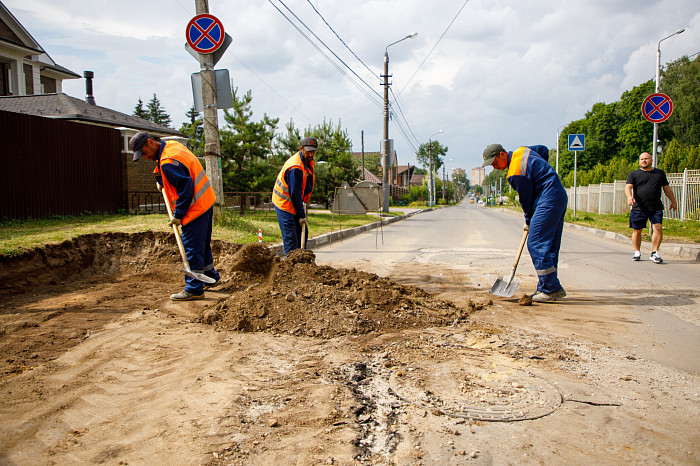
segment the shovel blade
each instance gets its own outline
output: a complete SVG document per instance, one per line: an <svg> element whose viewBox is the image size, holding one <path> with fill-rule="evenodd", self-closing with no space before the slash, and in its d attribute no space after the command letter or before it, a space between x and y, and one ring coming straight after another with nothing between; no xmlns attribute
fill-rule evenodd
<svg viewBox="0 0 700 466"><path fill-rule="evenodd" d="M206 283L211 284L216 282L216 280L203 274L193 272L184 268L180 269L187 275L193 278L203 282Z"/></svg>
<svg viewBox="0 0 700 466"><path fill-rule="evenodd" d="M498 278L491 288L490 292L497 296L508 297L512 297L515 293L519 286L521 282L520 278L513 277L509 283L508 278L502 276Z"/></svg>

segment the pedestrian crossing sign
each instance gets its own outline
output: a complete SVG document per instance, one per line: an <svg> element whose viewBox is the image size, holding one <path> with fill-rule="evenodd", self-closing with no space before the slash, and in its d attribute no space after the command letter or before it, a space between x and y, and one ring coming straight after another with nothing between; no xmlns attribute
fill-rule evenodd
<svg viewBox="0 0 700 466"><path fill-rule="evenodd" d="M568 134L568 151L581 151L585 150L585 134Z"/></svg>

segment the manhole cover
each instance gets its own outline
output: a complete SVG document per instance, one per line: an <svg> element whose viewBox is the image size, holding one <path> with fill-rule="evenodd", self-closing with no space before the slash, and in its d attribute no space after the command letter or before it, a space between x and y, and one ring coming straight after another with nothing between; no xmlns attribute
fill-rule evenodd
<svg viewBox="0 0 700 466"><path fill-rule="evenodd" d="M558 390L546 381L525 371L511 368L501 368L497 370L474 367L467 367L470 361L452 361L437 364L428 368L415 368L409 371L395 371L390 377L390 386L397 395L407 401L420 406L437 409L447 415L485 421L507 422L540 418L554 412L562 404L562 397Z"/></svg>

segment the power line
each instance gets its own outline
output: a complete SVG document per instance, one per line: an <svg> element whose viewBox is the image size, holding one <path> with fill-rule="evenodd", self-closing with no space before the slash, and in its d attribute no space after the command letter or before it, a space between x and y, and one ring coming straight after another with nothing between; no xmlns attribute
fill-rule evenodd
<svg viewBox="0 0 700 466"><path fill-rule="evenodd" d="M419 145L420 145L420 141L419 140L412 129L412 126L408 120L402 108L397 96L394 94L393 89L390 88L390 91L393 97L399 111L399 113L405 122L408 129L410 133L413 137L415 142Z"/></svg>
<svg viewBox="0 0 700 466"><path fill-rule="evenodd" d="M296 20L304 26L324 47L354 75L369 89L381 99L381 95L375 90L366 82L350 67L318 37L282 0L277 0L294 16ZM313 44L310 39L297 28L298 31ZM282 11L273 4L280 13L284 15ZM272 0L268 0L269 1L272 5ZM285 15L285 17L291 22Z"/></svg>
<svg viewBox="0 0 700 466"><path fill-rule="evenodd" d="M311 2L310 0L307 0L308 3L328 27L335 35L338 39L367 70L378 79L381 78L361 60L354 52L336 32L330 25L323 16L316 8Z"/></svg>
<svg viewBox="0 0 700 466"><path fill-rule="evenodd" d="M337 64L316 44L305 34L303 32L293 21L270 0L267 0L291 25L321 54L342 74L359 90L363 93L376 105L381 108L382 104L374 99L375 98L371 95L348 75L341 67ZM369 87L367 83L364 84ZM379 95L376 91L375 94Z"/></svg>
<svg viewBox="0 0 700 466"><path fill-rule="evenodd" d="M268 87L270 90L291 107L298 113L308 120L309 122L313 122L313 120L302 112L302 111L297 108L280 94L260 76L237 56L233 53L231 53L235 59L239 62Z"/></svg>
<svg viewBox="0 0 700 466"><path fill-rule="evenodd" d="M404 86L399 93L399 95L402 93L418 72L424 64L440 42L455 21L466 5L470 0L466 0L462 6L448 25L435 44L416 70L408 81Z"/></svg>

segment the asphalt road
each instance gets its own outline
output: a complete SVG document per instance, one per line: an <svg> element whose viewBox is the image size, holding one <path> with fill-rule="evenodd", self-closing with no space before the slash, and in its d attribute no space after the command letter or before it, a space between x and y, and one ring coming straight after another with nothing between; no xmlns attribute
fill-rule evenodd
<svg viewBox="0 0 700 466"><path fill-rule="evenodd" d="M655 264L648 259L650 251L645 251L641 262L633 262L631 246L565 228L560 256L559 275L568 296L557 309L561 316L560 325L547 324L547 331L575 337L586 333L604 344L608 342L624 346L658 362L700 374L700 289L700 264L666 255L661 247L664 264ZM523 218L472 204L464 205L422 213L393 224L315 250L317 263L362 269L405 282L415 283L437 292L457 293L461 291L486 294L498 276L509 274L522 236ZM515 296L535 291L536 275L525 247L516 273L523 280ZM538 330L537 318L529 322L508 323Z"/></svg>

